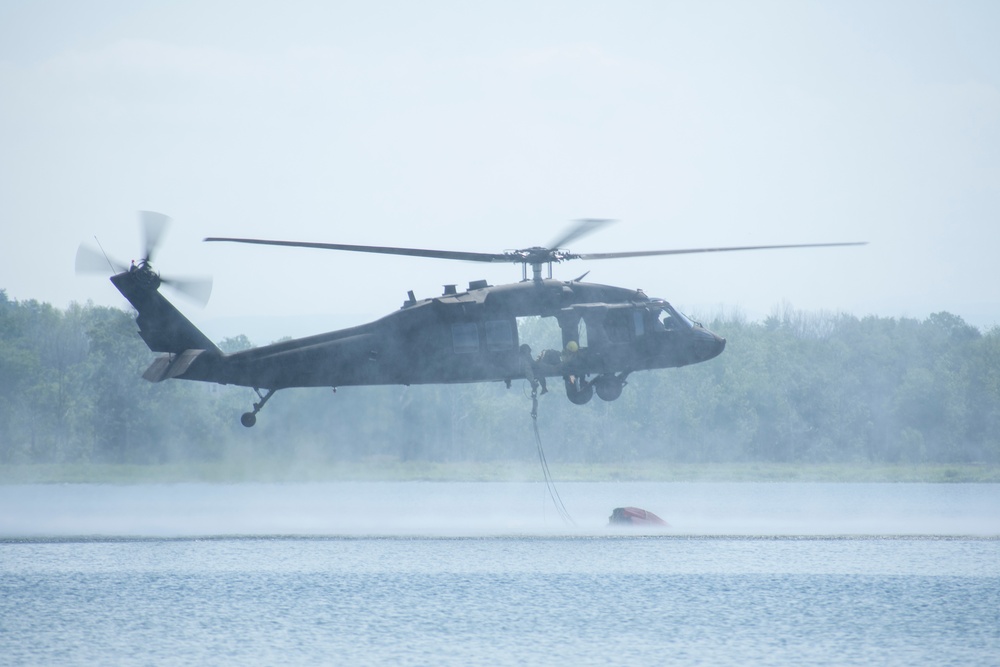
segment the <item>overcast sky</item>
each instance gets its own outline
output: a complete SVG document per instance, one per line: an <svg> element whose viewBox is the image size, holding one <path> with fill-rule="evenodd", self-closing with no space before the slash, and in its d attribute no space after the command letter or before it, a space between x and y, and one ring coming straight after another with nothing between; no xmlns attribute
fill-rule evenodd
<svg viewBox="0 0 1000 667"><path fill-rule="evenodd" d="M106 279L74 275L76 246L97 236L107 253L126 262L140 253L136 210L159 210L175 220L156 259L163 274L212 274L216 289L204 310L178 299L177 305L214 337L245 332L258 343L277 333L303 334L371 319L399 307L410 288L420 297L439 295L442 285L484 278L493 284L520 280L520 267L317 251L200 243L204 236L240 236L489 252L547 244L577 217L609 217L618 223L570 245L577 252L869 240L868 247L737 253L557 265L556 276L639 288L703 317L722 308L761 318L783 303L802 310L917 317L946 309L983 328L1000 322L1000 2L663 2L210 2L58 2L3 0L0 4L0 285L12 299L125 304Z"/></svg>

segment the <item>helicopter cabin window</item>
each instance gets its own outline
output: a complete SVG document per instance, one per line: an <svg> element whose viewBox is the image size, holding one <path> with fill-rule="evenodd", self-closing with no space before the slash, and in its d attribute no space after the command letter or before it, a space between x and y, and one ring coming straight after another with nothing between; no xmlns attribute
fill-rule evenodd
<svg viewBox="0 0 1000 667"><path fill-rule="evenodd" d="M645 324L644 317L646 311L637 309L632 311L635 335L638 337L643 336L645 332Z"/></svg>
<svg viewBox="0 0 1000 667"><path fill-rule="evenodd" d="M629 311L620 309L613 309L608 311L604 321L604 326L608 339L612 343L627 343L630 339L630 333L629 329L633 326Z"/></svg>
<svg viewBox="0 0 1000 667"><path fill-rule="evenodd" d="M475 323L452 323L453 349L455 353L475 353L479 351L479 337L477 327Z"/></svg>
<svg viewBox="0 0 1000 667"><path fill-rule="evenodd" d="M513 349L514 342L511 324L506 320L490 320L485 323L486 346L488 351L505 351Z"/></svg>

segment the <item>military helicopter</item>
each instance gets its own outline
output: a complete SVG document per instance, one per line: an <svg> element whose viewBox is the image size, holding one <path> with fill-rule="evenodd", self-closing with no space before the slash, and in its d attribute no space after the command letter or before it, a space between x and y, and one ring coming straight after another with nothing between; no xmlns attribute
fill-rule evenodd
<svg viewBox="0 0 1000 667"><path fill-rule="evenodd" d="M633 372L684 366L710 360L723 352L727 341L677 310L664 299L649 297L641 290L583 282L586 275L567 281L552 278L552 265L571 260L598 260L713 252L860 245L865 243L825 243L591 253L571 253L564 246L613 222L606 219L579 219L548 245L494 253L221 237L208 237L207 241L374 253L477 262L521 264L521 282L492 286L484 280L469 281L467 289L445 284L442 295L418 300L411 289L400 309L368 324L225 354L159 292L161 284L206 301L212 285L208 279L168 279L153 270L152 257L170 218L155 212L139 212L146 243L141 261L125 266L82 244L77 254L77 272L114 269L110 280L137 311L138 333L152 351L162 353L142 375L148 382L181 379L251 387L260 399L241 418L242 425L252 428L260 411L277 390L294 387L331 387L488 382L504 382L508 388L518 378L547 390L546 378L562 378L568 399L579 406L588 403L595 394L604 401L617 400ZM555 318L563 345L535 353L518 338L518 317Z"/></svg>

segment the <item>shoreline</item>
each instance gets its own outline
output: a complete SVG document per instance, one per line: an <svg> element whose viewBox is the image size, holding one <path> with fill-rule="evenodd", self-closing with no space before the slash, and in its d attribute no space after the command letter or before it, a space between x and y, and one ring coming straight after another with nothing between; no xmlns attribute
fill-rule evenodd
<svg viewBox="0 0 1000 667"><path fill-rule="evenodd" d="M81 483L106 484L209 483L276 483L385 481L470 482L543 482L540 466L534 461L462 462L404 462L386 459L339 462L255 459L211 462L194 462L159 464L0 464L0 485ZM550 468L556 482L774 482L853 483L1000 483L1000 464L803 464L745 463L680 463L652 462L621 464L589 464L552 462Z"/></svg>

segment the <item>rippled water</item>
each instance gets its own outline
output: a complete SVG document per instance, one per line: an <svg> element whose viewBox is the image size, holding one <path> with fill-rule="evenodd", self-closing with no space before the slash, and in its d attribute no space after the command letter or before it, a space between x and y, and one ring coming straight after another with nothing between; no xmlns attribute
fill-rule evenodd
<svg viewBox="0 0 1000 667"><path fill-rule="evenodd" d="M996 486L870 485L567 485L560 490L579 527L565 527L541 511L544 490L531 485L361 485L338 489L316 486L0 487L0 632L0 664L404 664L421 665L569 664L1000 665L1000 543L996 523L1000 507ZM638 504L663 515L675 527L655 535L606 531L611 499L617 504Z"/></svg>

